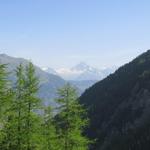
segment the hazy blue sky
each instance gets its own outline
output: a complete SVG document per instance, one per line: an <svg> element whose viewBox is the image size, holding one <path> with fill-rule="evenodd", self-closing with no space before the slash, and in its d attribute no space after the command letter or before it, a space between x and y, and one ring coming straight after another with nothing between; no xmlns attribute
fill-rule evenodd
<svg viewBox="0 0 150 150"><path fill-rule="evenodd" d="M89 64L99 67L117 65L125 63L144 51L150 48L150 0L0 0L0 53L5 53L12 56L22 57L30 59L35 63L41 66L60 67L69 67L81 61L85 61Z"/></svg>

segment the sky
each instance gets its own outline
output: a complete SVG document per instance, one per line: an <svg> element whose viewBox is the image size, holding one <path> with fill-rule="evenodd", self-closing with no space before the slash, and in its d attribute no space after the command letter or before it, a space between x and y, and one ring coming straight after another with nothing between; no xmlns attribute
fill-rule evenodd
<svg viewBox="0 0 150 150"><path fill-rule="evenodd" d="M104 67L119 66L131 60L143 52L150 48L150 1L148 0L0 0L0 53L4 53L11 56L27 58L33 61L36 65L43 66L48 66L53 68L70 67L80 62L85 62L91 65L99 68Z"/></svg>

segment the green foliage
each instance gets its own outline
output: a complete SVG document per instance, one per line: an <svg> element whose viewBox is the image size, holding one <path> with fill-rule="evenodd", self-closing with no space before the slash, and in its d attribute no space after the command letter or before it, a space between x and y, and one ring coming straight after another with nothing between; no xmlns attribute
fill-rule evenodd
<svg viewBox="0 0 150 150"><path fill-rule="evenodd" d="M32 63L30 63L25 67L21 64L17 67L16 72L16 81L14 85L9 84L6 71L5 72L6 66L4 65L0 65L0 100L1 104L0 109L0 149L3 150L87 150L89 142L87 138L82 135L83 128L87 125L88 121L87 119L84 119L85 111L82 106L78 102L76 92L70 85L67 85L63 88L59 90L59 97L57 101L60 105L57 116L55 111L49 106L41 106L41 99L37 95L39 88L39 80L36 75L35 70Z"/></svg>
<svg viewBox="0 0 150 150"><path fill-rule="evenodd" d="M15 134L16 138L16 150L18 150L23 149L25 133L24 122L25 124L24 116L25 118L25 74L24 69L21 63L18 68L17 66L16 74L17 80L15 86L14 93L15 91L14 105L13 105L15 112L15 119L14 117L16 124L16 130L15 128L16 132Z"/></svg>
<svg viewBox="0 0 150 150"><path fill-rule="evenodd" d="M43 121L42 128L42 132L43 140L42 149L45 150L59 150L61 149L60 145L56 131L55 123L54 121L52 108L49 106L45 107L44 110Z"/></svg>
<svg viewBox="0 0 150 150"><path fill-rule="evenodd" d="M3 117L3 112L4 114L7 106L7 103L9 103L10 97L9 98L10 94L9 89L9 84L7 80L8 73L4 70L6 70L6 65L0 65L0 105L1 103L0 108L0 119L4 118Z"/></svg>
<svg viewBox="0 0 150 150"><path fill-rule="evenodd" d="M38 135L39 127L40 118L36 113L36 111L38 111L40 104L40 100L36 95L38 91L38 83L39 83L38 79L35 74L35 70L32 63L28 63L30 64L26 67L25 85L25 89L24 108L24 118L25 122L24 127L26 136L24 137L25 139L25 148L28 150L37 149L38 147L37 142L38 144L38 139L39 133Z"/></svg>
<svg viewBox="0 0 150 150"><path fill-rule="evenodd" d="M10 105L11 107L11 100L13 99L11 99L13 95L11 90L10 89L10 85L7 79L8 75L8 73L6 71L6 65L0 65L0 149L4 149L4 145L8 147L10 146L10 143L6 143L5 139L7 139L11 137L13 135L13 131L11 130L11 126L10 121L12 120L13 112L11 115L9 112L11 108ZM7 127L7 133L5 130L6 126ZM10 134L8 131L10 130L12 131Z"/></svg>
<svg viewBox="0 0 150 150"><path fill-rule="evenodd" d="M150 53L150 49L149 51L141 55L135 59L131 62L119 68L115 73L110 75L103 80L97 83L86 91L80 98L80 103L85 105L88 110L88 116L90 120L90 124L89 128L85 131L90 139L97 139L96 144L92 145L91 150L121 150L119 149L126 150L150 150L150 118L149 120L150 112Z"/></svg>
<svg viewBox="0 0 150 150"><path fill-rule="evenodd" d="M59 112L57 116L57 122L58 132L60 137L61 143L62 144L61 147L62 150L86 150L88 146L89 142L89 140L85 137L82 134L83 128L85 128L86 127L88 123L88 119L83 118L84 115L85 117L85 111L84 109L78 102L76 90L68 84L58 91L58 93L59 97L56 100L59 106L58 109Z"/></svg>

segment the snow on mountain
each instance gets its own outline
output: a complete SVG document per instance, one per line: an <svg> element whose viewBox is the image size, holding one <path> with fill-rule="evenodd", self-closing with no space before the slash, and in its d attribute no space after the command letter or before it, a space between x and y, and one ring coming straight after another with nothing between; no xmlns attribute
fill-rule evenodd
<svg viewBox="0 0 150 150"><path fill-rule="evenodd" d="M51 73L56 74L65 79L66 80L74 80L78 81L91 80L100 80L104 78L109 75L109 74L114 72L116 69L116 67L107 68L103 69L98 69L90 66L83 62L80 63L75 66L71 68L62 68L54 70L50 68L43 68L44 71Z"/></svg>
<svg viewBox="0 0 150 150"><path fill-rule="evenodd" d="M80 71L93 70L93 68L86 64L87 63L81 62L80 63L70 69L73 70Z"/></svg>
<svg viewBox="0 0 150 150"><path fill-rule="evenodd" d="M99 71L99 70L86 64L82 62L83 63L80 63L77 65L71 68L71 71L78 72L79 73L77 77L76 76L76 80L99 80L100 79L102 75Z"/></svg>
<svg viewBox="0 0 150 150"><path fill-rule="evenodd" d="M83 71L81 70L74 70L67 68L61 68L56 70L57 74L66 80L76 80L77 77L81 74L82 74Z"/></svg>
<svg viewBox="0 0 150 150"><path fill-rule="evenodd" d="M100 80L104 78L109 75L109 74L114 72L116 68L116 67L102 69L98 69L90 66L82 62L83 63L80 63L71 69L72 70L76 71L80 71L82 73L75 79L78 80Z"/></svg>
<svg viewBox="0 0 150 150"><path fill-rule="evenodd" d="M41 69L46 72L52 74L57 75L57 73L54 69L47 67L42 67Z"/></svg>

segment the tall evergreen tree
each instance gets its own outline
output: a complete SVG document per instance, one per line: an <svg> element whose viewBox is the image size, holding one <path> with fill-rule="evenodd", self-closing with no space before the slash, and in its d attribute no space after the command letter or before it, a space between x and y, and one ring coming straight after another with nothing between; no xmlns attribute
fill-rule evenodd
<svg viewBox="0 0 150 150"><path fill-rule="evenodd" d="M24 147L24 135L25 137L24 122L25 124L24 120L25 114L24 116L25 106L25 72L24 68L22 64L21 64L17 67L16 71L16 75L17 79L16 81L14 93L15 93L14 105L13 105L15 113L16 128L15 132L16 138L16 150L22 150Z"/></svg>
<svg viewBox="0 0 150 150"><path fill-rule="evenodd" d="M37 111L39 108L40 100L37 96L38 86L38 79L35 74L34 66L30 62L29 65L25 67L21 64L17 67L16 72L16 82L14 90L14 94L15 94L13 102L12 109L13 111L10 113L14 114L13 122L11 122L11 125L13 125L13 130L15 131L13 139L14 146L16 150L31 150L41 149L39 148L40 126L40 120L41 120L40 116Z"/></svg>
<svg viewBox="0 0 150 150"><path fill-rule="evenodd" d="M42 134L43 132L43 144L42 149L47 150L60 150L61 148L59 143L57 134L56 133L56 129L54 119L54 115L51 107L50 106L46 106L44 110L43 123L42 127L43 131Z"/></svg>
<svg viewBox="0 0 150 150"><path fill-rule="evenodd" d="M25 111L25 131L26 129L25 145L27 150L31 150L38 149L39 132L40 124L40 119L41 119L37 112L39 108L40 104L40 100L37 96L37 94L39 87L39 81L36 75L35 76L35 71L34 67L32 63L28 63L30 64L26 67L25 82L25 101L24 103L26 108Z"/></svg>
<svg viewBox="0 0 150 150"><path fill-rule="evenodd" d="M88 122L88 119L85 118L85 109L79 104L76 90L69 84L68 84L58 91L58 93L59 97L56 100L59 106L58 108L59 112L57 116L57 122L60 138L61 144L61 150L87 150L89 141L86 137L82 135L83 129L83 128L87 126Z"/></svg>
<svg viewBox="0 0 150 150"><path fill-rule="evenodd" d="M8 81L7 76L8 78L8 73L6 71L6 65L5 64L1 64L0 67L0 121L2 121L1 119L3 118L3 114L5 110L6 103L8 102ZM1 123L3 122L0 122Z"/></svg>
<svg viewBox="0 0 150 150"><path fill-rule="evenodd" d="M11 89L10 82L8 80L8 74L6 70L6 66L7 67L4 63L3 65L0 65L0 149L6 150L11 148L12 146L12 140L10 140L13 135L14 131L13 133L12 127L13 125L11 123L13 119L12 120L13 114L14 113L10 113L12 102L13 97L13 93Z"/></svg>
<svg viewBox="0 0 150 150"><path fill-rule="evenodd" d="M5 150L61 150L84 150L88 149L89 140L82 134L84 128L88 123L88 119L85 118L85 110L78 102L77 94L75 89L68 84L58 91L58 97L56 101L59 107L57 113L55 117L50 106L44 108L44 114L39 113L40 106L41 102L37 95L39 87L39 81L35 74L34 64L30 63L25 69L21 64L17 67L16 72L16 81L15 85L12 90L8 83L7 76L5 69L6 65L0 65L0 100L1 104L0 109L0 149Z"/></svg>

